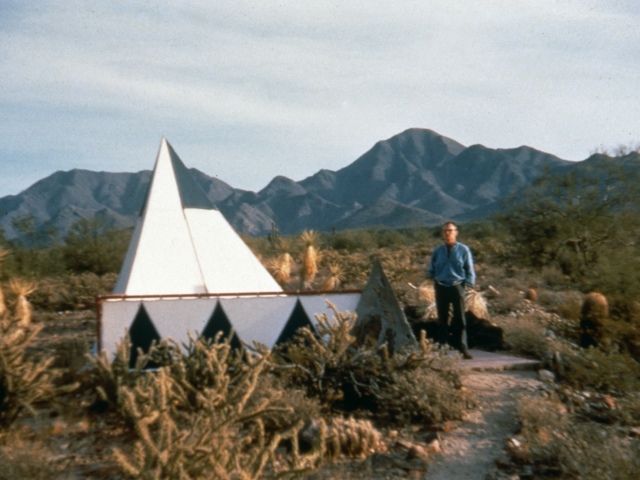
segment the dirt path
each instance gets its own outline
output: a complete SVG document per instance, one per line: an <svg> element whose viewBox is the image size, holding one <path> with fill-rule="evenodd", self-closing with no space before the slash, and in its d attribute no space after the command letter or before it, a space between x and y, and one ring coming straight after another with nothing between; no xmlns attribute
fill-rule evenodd
<svg viewBox="0 0 640 480"><path fill-rule="evenodd" d="M467 419L459 424L459 428L442 435L441 442L443 451L430 466L428 473L424 478L430 480L482 480L489 474L496 471L495 460L503 456L505 443L514 433L517 427L516 416L516 399L523 394L533 394L541 385L535 371L525 370L509 370L505 371L467 371L462 378L463 385L472 392L478 404L477 408L471 411Z"/></svg>

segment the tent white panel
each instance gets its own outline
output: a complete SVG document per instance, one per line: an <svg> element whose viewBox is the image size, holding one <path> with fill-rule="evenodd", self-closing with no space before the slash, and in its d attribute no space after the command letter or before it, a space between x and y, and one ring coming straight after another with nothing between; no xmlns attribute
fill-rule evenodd
<svg viewBox="0 0 640 480"><path fill-rule="evenodd" d="M250 345L255 341L265 345L271 349L275 344L292 313L298 297L290 296L266 296L264 297L251 297L221 298L220 303L239 338Z"/></svg>
<svg viewBox="0 0 640 480"><path fill-rule="evenodd" d="M205 287L184 215L179 191L166 140L163 139L149 190L143 215L142 226L128 278L118 283L126 285L124 290L116 292L129 295L162 294L206 293Z"/></svg>
<svg viewBox="0 0 640 480"><path fill-rule="evenodd" d="M166 339L172 339L180 344L181 342L188 343L188 336L189 332L195 339L202 332L213 312L217 303L217 298L187 298L183 299L144 299L143 304L161 338Z"/></svg>
<svg viewBox="0 0 640 480"><path fill-rule="evenodd" d="M116 346L125 336L140 308L141 304L140 300L133 301L113 300L103 300L102 305L102 309L100 331L101 349L113 354L116 354Z"/></svg>
<svg viewBox="0 0 640 480"><path fill-rule="evenodd" d="M122 266L115 286L113 292L117 294L123 294L126 292L127 284L131 275L141 234L143 225L142 216L139 216L136 222L135 228Z"/></svg>
<svg viewBox="0 0 640 480"><path fill-rule="evenodd" d="M331 302L337 309L341 313L347 312L354 313L361 295L360 293L345 293L341 294L337 293L332 294L304 295L300 295L299 299L309 318L315 325L317 322L315 316L325 314L331 319L336 316L328 305L327 301Z"/></svg>
<svg viewBox="0 0 640 480"><path fill-rule="evenodd" d="M213 293L272 292L278 292L282 289L223 216L220 211L203 209L187 208L184 212L191 235L192 240L208 292Z"/></svg>

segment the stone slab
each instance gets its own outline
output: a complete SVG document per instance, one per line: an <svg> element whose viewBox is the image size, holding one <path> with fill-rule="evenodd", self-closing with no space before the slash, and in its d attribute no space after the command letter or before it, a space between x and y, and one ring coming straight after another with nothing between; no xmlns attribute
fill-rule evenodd
<svg viewBox="0 0 640 480"><path fill-rule="evenodd" d="M459 367L464 369L484 371L491 370L537 370L540 366L540 361L523 358L504 353L489 352L476 349L470 349L470 353L475 357L471 360L460 360Z"/></svg>

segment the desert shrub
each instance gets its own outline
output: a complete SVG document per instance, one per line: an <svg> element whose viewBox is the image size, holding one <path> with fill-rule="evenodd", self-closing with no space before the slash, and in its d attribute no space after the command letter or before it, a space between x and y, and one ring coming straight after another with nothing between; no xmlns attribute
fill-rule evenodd
<svg viewBox="0 0 640 480"><path fill-rule="evenodd" d="M349 230L337 232L324 237L324 242L327 247L336 250L350 252L374 250L377 246L377 242L375 237L370 231L363 229L358 230Z"/></svg>
<svg viewBox="0 0 640 480"><path fill-rule="evenodd" d="M38 289L31 297L33 305L39 310L46 311L81 310L94 308L96 296L107 294L113 291L118 276L112 273L99 276L93 273L88 272L80 274L72 274L55 277L46 277L39 282Z"/></svg>
<svg viewBox="0 0 640 480"><path fill-rule="evenodd" d="M317 398L308 397L304 388L286 385L280 377L269 371L259 377L252 400L257 403L268 397L273 410L264 420L266 429L274 431L288 427L301 421L307 424L321 418L327 414L326 409Z"/></svg>
<svg viewBox="0 0 640 480"><path fill-rule="evenodd" d="M269 363L269 352L262 348L250 354L245 351L233 351L229 339L222 341L218 338L213 341L203 339L191 340L184 353L177 353L176 349L159 346L164 366L137 377L131 386L119 385L117 394L124 417L130 420L138 437L132 454L119 449L115 451L116 460L126 475L137 478L261 478L267 468L282 476L301 472L320 459L321 451L313 451L301 456L297 436L304 422L288 423L285 428L273 429L275 423L269 419L274 414L281 420L292 413L291 408L280 408L274 405L281 393L270 390L256 393L259 382ZM285 439L293 446L291 456L279 463L275 459L275 450ZM157 360L156 346L152 346L147 358Z"/></svg>
<svg viewBox="0 0 640 480"><path fill-rule="evenodd" d="M597 425L580 423L573 421L557 398L523 397L518 401L518 415L523 427L518 437L522 440L520 447L511 449L512 456L520 463L532 465L535 474L547 477L591 479L595 480L605 478L628 479L636 478L640 463L640 444L621 436L614 431Z"/></svg>
<svg viewBox="0 0 640 480"><path fill-rule="evenodd" d="M558 291L544 290L539 293L539 304L551 311L555 312L562 317L568 320L577 322L580 318L581 310L584 296L579 291Z"/></svg>
<svg viewBox="0 0 640 480"><path fill-rule="evenodd" d="M284 437L294 438L300 426L289 431L267 436L260 418L267 412L268 401L254 408L246 410L246 403L251 394L253 386L248 384L240 399L242 403L231 406L224 402L226 408L220 408L221 396L209 397L198 412L186 413L177 408L185 401L186 393L171 376L165 366L155 372L141 377L133 389L123 387L124 409L133 420L138 437L132 455L120 449L114 451L116 460L126 475L135 478L239 478L254 479L261 478L268 462L272 460L271 467L276 468L274 451Z"/></svg>
<svg viewBox="0 0 640 480"><path fill-rule="evenodd" d="M522 355L542 360L548 359L553 350L552 340L547 336L548 322L546 317L537 312L528 312L526 313L519 313L507 316L498 316L493 318L494 322L503 329L505 343L508 349L513 352Z"/></svg>
<svg viewBox="0 0 640 480"><path fill-rule="evenodd" d="M371 266L370 257L363 253L351 253L347 254L334 250L323 250L321 262L322 267L326 271L329 265L333 264L339 266L341 272L343 288L361 288L365 285L370 274Z"/></svg>
<svg viewBox="0 0 640 480"><path fill-rule="evenodd" d="M624 395L620 396L615 399L615 407L606 411L608 423L614 423L623 425L634 426L640 425L640 391L636 391L634 392L628 392Z"/></svg>
<svg viewBox="0 0 640 480"><path fill-rule="evenodd" d="M592 389L602 392L635 392L640 391L640 364L627 355L616 350L606 351L596 348L591 348L584 350L565 349L561 352L562 360L557 369L558 380L576 389Z"/></svg>
<svg viewBox="0 0 640 480"><path fill-rule="evenodd" d="M356 317L338 312L332 306L335 316L331 319L326 315L318 316L317 334L308 329L301 329L291 342L280 347L276 354L280 367L277 372L287 384L305 388L309 396L318 398L329 408L347 412L360 411L374 413L378 419L402 424L412 422L434 422L446 419L459 418L464 410L465 403L457 371L452 367L455 360L433 346L423 336L418 347L408 348L389 357L385 346L380 350L355 346L355 338L350 334Z"/></svg>
<svg viewBox="0 0 640 480"><path fill-rule="evenodd" d="M376 239L377 247L380 248L393 248L408 244L407 243L407 237L400 232L396 230L385 230L387 229L377 231Z"/></svg>
<svg viewBox="0 0 640 480"><path fill-rule="evenodd" d="M604 333L610 344L624 353L632 357L636 362L640 362L640 321L630 321L614 318L604 322L603 328Z"/></svg>
<svg viewBox="0 0 640 480"><path fill-rule="evenodd" d="M117 345L114 356L105 351L97 352L99 354L86 356L89 366L87 382L94 387L97 395L96 406L100 405L101 408L114 408L122 411L123 400L122 395L123 388L132 388L142 375L149 360L148 355L138 355L135 366L131 369L131 341L127 334Z"/></svg>
<svg viewBox="0 0 640 480"><path fill-rule="evenodd" d="M26 325L17 319L5 314L0 320L0 425L7 426L14 422L20 413L25 410L34 411L37 403L50 400L65 392L73 390L78 385L68 385L63 387L55 386L61 372L50 368L54 360L53 356L41 359L37 359L27 356L26 350L42 329L41 325Z"/></svg>
<svg viewBox="0 0 640 480"><path fill-rule="evenodd" d="M556 290L559 289L564 289L572 285L571 279L567 276L563 274L561 270L555 266L550 265L542 268L541 273L542 278L546 287Z"/></svg>
<svg viewBox="0 0 640 480"><path fill-rule="evenodd" d="M494 295L489 304L492 311L498 314L505 314L516 310L523 300L523 296L520 290L506 287L508 288L500 288L499 294Z"/></svg>
<svg viewBox="0 0 640 480"><path fill-rule="evenodd" d="M33 480L48 480L62 478L65 468L61 462L54 459L56 452L48 445L40 439L25 440L20 432L12 431L3 434L0 438L0 480L28 479Z"/></svg>

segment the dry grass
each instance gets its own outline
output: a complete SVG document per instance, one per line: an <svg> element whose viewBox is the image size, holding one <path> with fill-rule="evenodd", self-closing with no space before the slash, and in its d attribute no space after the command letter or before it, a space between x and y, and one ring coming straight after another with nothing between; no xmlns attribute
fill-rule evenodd
<svg viewBox="0 0 640 480"><path fill-rule="evenodd" d="M640 469L640 444L620 434L615 430L578 422L570 418L564 405L555 397L522 397L518 403L518 414L523 428L519 435L522 445L509 451L518 462L531 465L534 473L545 477L590 479L597 480L605 478L629 480L637 478L637 473Z"/></svg>
<svg viewBox="0 0 640 480"><path fill-rule="evenodd" d="M16 480L20 479L39 480L50 480L63 478L65 467L64 463L52 459L58 457L56 450L49 445L47 441L41 438L25 439L25 431L12 431L0 434L0 480Z"/></svg>
<svg viewBox="0 0 640 480"><path fill-rule="evenodd" d="M15 318L19 321L21 325L26 326L31 323L32 315L32 309L31 305L27 299L27 297L37 289L37 283L33 281L17 278L11 280L9 285L12 292L16 297Z"/></svg>
<svg viewBox="0 0 640 480"><path fill-rule="evenodd" d="M465 300L466 309L478 318L487 320L490 318L487 301L482 293L476 290L472 289L468 289L466 293Z"/></svg>
<svg viewBox="0 0 640 480"><path fill-rule="evenodd" d="M286 252L279 255L278 257L270 259L267 263L267 268L278 283L283 287L287 285L291 280L292 271L295 264L292 256L287 252Z"/></svg>
<svg viewBox="0 0 640 480"><path fill-rule="evenodd" d="M548 359L553 353L555 347L552 340L547 337L548 322L547 318L536 312L530 313L522 313L511 316L497 316L493 318L494 323L503 329L505 342L509 350L517 354L542 360Z"/></svg>
<svg viewBox="0 0 640 480"><path fill-rule="evenodd" d="M338 264L329 264L329 276L326 278L321 287L322 290L331 290L339 288L344 278L342 267Z"/></svg>

